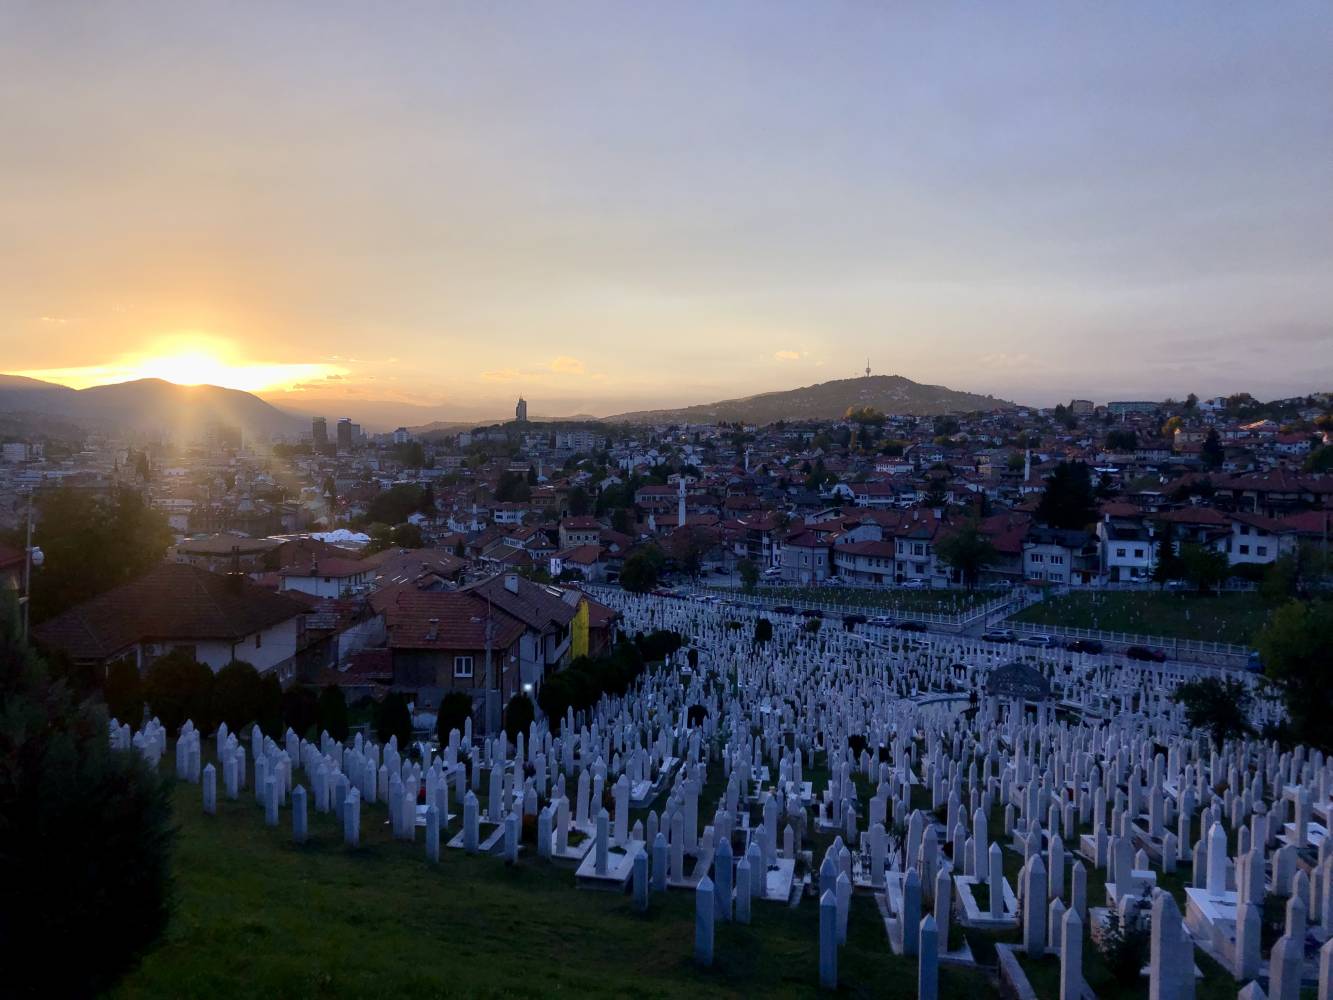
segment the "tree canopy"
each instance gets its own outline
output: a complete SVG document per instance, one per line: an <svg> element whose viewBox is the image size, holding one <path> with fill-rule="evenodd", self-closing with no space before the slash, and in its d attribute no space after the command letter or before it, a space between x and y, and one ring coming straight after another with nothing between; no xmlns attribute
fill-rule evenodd
<svg viewBox="0 0 1333 1000"><path fill-rule="evenodd" d="M1328 724L1333 705L1333 686L1328 683L1328 666L1333 660L1333 601L1325 600L1308 604L1292 600L1278 609L1260 636L1257 645L1265 675L1281 688L1289 715L1293 737L1305 744L1327 750L1333 747L1333 733Z"/></svg>
<svg viewBox="0 0 1333 1000"><path fill-rule="evenodd" d="M1037 519L1053 528L1066 529L1083 529L1096 518L1096 502L1092 482L1091 469L1086 463L1061 461L1047 479L1036 513Z"/></svg>
<svg viewBox="0 0 1333 1000"><path fill-rule="evenodd" d="M936 546L936 552L945 563L958 572L968 590L975 589L982 571L996 560L997 554L994 546L975 521L968 521L955 531L941 539Z"/></svg>

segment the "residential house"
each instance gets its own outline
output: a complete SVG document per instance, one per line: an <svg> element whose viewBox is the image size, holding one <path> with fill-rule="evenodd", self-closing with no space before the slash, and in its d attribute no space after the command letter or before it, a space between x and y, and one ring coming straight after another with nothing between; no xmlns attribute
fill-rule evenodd
<svg viewBox="0 0 1333 1000"><path fill-rule="evenodd" d="M37 626L33 633L40 645L65 652L76 663L102 667L128 656L141 670L166 653L182 648L215 671L236 659L251 663L262 673L274 671L285 681L292 677L293 659L304 642L303 631L307 602L257 586L238 573L224 576L187 564L164 562L134 581L118 586Z"/></svg>

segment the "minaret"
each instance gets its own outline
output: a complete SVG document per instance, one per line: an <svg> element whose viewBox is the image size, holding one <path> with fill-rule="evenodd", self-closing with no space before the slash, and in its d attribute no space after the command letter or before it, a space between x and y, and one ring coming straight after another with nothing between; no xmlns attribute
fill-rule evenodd
<svg viewBox="0 0 1333 1000"><path fill-rule="evenodd" d="M1025 448L1024 473L1024 483L1026 484L1030 478L1031 468L1031 455L1030 448Z"/></svg>
<svg viewBox="0 0 1333 1000"><path fill-rule="evenodd" d="M867 358L867 362L865 370L865 374L868 379L871 375L871 370L869 358Z"/></svg>
<svg viewBox="0 0 1333 1000"><path fill-rule="evenodd" d="M685 526L686 516L686 489L683 475L678 476L678 528Z"/></svg>

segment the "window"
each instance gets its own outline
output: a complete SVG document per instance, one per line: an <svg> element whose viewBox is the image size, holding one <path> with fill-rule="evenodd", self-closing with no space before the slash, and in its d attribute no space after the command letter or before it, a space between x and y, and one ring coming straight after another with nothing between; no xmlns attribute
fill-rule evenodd
<svg viewBox="0 0 1333 1000"><path fill-rule="evenodd" d="M1258 546L1256 549L1256 554L1259 556L1267 556L1267 546Z"/></svg>
<svg viewBox="0 0 1333 1000"><path fill-rule="evenodd" d="M1241 555L1249 555L1249 547L1246 543L1239 546L1239 551Z"/></svg>
<svg viewBox="0 0 1333 1000"><path fill-rule="evenodd" d="M1117 558L1126 558L1126 549L1122 547L1118 547L1116 551Z"/></svg>
<svg viewBox="0 0 1333 1000"><path fill-rule="evenodd" d="M1057 555L1052 555L1050 560L1051 564L1056 565L1062 565L1064 561L1064 557Z"/></svg>
<svg viewBox="0 0 1333 1000"><path fill-rule="evenodd" d="M1033 563L1043 563L1043 555L1040 553L1031 553L1031 559Z"/></svg>
<svg viewBox="0 0 1333 1000"><path fill-rule="evenodd" d="M473 675L473 656L454 656L454 676L460 678L471 678Z"/></svg>
<svg viewBox="0 0 1333 1000"><path fill-rule="evenodd" d="M1139 559L1143 558L1144 554L1144 549L1136 547L1134 551L1134 556Z"/></svg>

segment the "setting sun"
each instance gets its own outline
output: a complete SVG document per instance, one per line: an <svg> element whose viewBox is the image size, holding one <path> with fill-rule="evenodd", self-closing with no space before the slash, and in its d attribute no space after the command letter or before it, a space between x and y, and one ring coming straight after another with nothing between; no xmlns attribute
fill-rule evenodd
<svg viewBox="0 0 1333 1000"><path fill-rule="evenodd" d="M77 389L96 385L146 379L160 379L182 385L211 385L253 392L289 388L297 383L345 373L339 366L321 363L278 363L239 359L230 342L221 338L198 335L187 335L164 339L145 352L127 356L104 364L62 368L20 371L13 374L59 383Z"/></svg>

